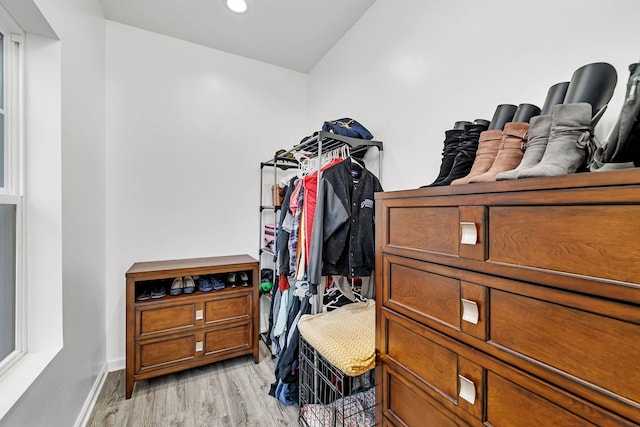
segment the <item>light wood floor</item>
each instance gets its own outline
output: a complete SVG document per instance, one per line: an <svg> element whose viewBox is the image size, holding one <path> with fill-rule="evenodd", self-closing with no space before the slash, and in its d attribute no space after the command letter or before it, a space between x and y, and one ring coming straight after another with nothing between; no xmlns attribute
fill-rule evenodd
<svg viewBox="0 0 640 427"><path fill-rule="evenodd" d="M251 356L241 357L177 373L137 382L131 399L124 400L125 376L124 370L109 373L87 426L99 427L182 427L297 426L298 405L286 406L268 394L270 384L274 382L274 362L261 342L261 354L260 363L255 365Z"/></svg>

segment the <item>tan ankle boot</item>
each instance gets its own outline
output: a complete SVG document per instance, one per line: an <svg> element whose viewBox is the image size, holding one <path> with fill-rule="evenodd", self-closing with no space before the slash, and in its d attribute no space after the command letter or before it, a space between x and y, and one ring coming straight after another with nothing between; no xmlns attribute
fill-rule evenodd
<svg viewBox="0 0 640 427"><path fill-rule="evenodd" d="M474 162L468 175L464 177L454 180L450 185L456 185L467 184L471 178L482 174L490 169L498 152L502 137L502 130L497 129L482 132L480 135L478 148Z"/></svg>
<svg viewBox="0 0 640 427"><path fill-rule="evenodd" d="M521 161L523 156L525 144L527 140L527 134L529 127L529 123L525 122L512 122L506 124L503 130L499 151L490 169L486 172L470 179L469 183L480 182L491 182L496 180L496 175L501 172L511 170L517 167Z"/></svg>

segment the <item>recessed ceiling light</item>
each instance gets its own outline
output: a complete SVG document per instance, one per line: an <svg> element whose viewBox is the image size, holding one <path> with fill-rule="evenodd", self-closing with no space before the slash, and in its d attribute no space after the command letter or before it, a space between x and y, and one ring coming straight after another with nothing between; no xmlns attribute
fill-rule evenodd
<svg viewBox="0 0 640 427"><path fill-rule="evenodd" d="M245 0L226 0L226 4L228 8L232 11L236 13L242 13L246 12L247 8L247 4Z"/></svg>

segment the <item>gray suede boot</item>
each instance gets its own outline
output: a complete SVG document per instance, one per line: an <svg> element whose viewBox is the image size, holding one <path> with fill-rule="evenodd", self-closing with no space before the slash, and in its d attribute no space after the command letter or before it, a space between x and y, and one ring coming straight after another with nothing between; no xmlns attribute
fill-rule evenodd
<svg viewBox="0 0 640 427"><path fill-rule="evenodd" d="M517 179L533 177L568 175L575 172L580 168L586 165L589 158L595 147L592 119L592 106L588 103L575 103L573 104L561 104L554 106L552 116L553 121L547 146L540 163L530 168L521 170L518 174Z"/></svg>
<svg viewBox="0 0 640 427"><path fill-rule="evenodd" d="M498 173L496 176L496 181L505 180L514 180L518 178L518 173L522 170L530 168L539 163L542 158L547 145L552 124L552 115L533 116L529 123L528 137L524 154L522 159L518 167L512 170Z"/></svg>

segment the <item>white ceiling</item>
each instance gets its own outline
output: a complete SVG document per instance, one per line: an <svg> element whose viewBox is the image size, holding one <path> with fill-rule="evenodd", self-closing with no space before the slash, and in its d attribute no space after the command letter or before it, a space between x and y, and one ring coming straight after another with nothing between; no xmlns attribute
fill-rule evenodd
<svg viewBox="0 0 640 427"><path fill-rule="evenodd" d="M107 19L257 60L301 72L309 72L376 0L246 0L250 9L244 14L235 14L226 8L224 0L100 0Z"/></svg>

